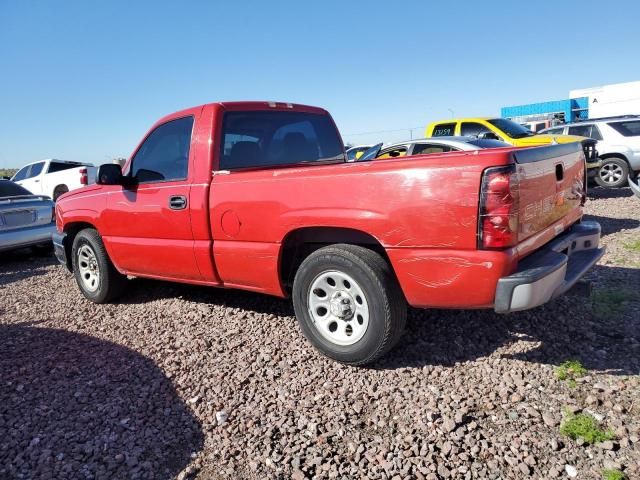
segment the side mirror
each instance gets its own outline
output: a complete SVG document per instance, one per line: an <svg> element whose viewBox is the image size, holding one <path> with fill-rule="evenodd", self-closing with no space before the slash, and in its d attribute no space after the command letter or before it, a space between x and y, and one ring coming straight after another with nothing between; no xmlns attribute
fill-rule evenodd
<svg viewBox="0 0 640 480"><path fill-rule="evenodd" d="M104 164L99 167L97 176L96 183L102 185L123 185L123 178L122 171L120 165L114 164Z"/></svg>

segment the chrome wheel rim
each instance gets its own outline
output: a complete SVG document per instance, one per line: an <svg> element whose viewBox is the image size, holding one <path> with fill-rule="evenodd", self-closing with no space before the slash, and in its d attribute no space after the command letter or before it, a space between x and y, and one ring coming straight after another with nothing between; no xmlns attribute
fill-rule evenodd
<svg viewBox="0 0 640 480"><path fill-rule="evenodd" d="M312 282L308 294L308 308L314 326L323 338L334 344L342 346L353 345L363 337L367 330L369 322L369 309L367 299L361 287L350 275L334 270L321 272Z"/></svg>
<svg viewBox="0 0 640 480"><path fill-rule="evenodd" d="M77 258L78 267L82 284L85 289L90 292L94 292L98 289L100 284L99 273L99 267L95 253L91 247L85 244L78 249Z"/></svg>
<svg viewBox="0 0 640 480"><path fill-rule="evenodd" d="M614 184L619 182L622 178L624 174L622 169L619 165L611 163L606 163L599 169L599 176L605 183L610 184Z"/></svg>

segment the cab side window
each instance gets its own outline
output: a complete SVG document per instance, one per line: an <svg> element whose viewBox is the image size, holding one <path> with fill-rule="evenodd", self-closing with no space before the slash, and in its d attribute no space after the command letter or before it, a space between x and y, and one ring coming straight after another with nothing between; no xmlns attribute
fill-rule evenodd
<svg viewBox="0 0 640 480"><path fill-rule="evenodd" d="M42 171L44 166L44 162L38 162L38 163L31 165L31 168L27 178L31 178L40 175Z"/></svg>
<svg viewBox="0 0 640 480"><path fill-rule="evenodd" d="M440 124L435 126L433 130L432 137L444 136L455 136L455 129L456 123L447 123L445 124Z"/></svg>
<svg viewBox="0 0 640 480"><path fill-rule="evenodd" d="M553 128L546 131L545 134L554 135L562 135L563 133L564 127L561 127L557 128Z"/></svg>
<svg viewBox="0 0 640 480"><path fill-rule="evenodd" d="M425 144L417 144L413 147L412 155L424 154L443 153L452 151L452 148L450 146L424 143Z"/></svg>
<svg viewBox="0 0 640 480"><path fill-rule="evenodd" d="M407 152L407 146L401 146L382 151L378 156L377 159L394 158L406 156Z"/></svg>
<svg viewBox="0 0 640 480"><path fill-rule="evenodd" d="M461 136L477 136L483 133L490 132L492 131L485 126L479 123L473 122L463 122L461 126Z"/></svg>
<svg viewBox="0 0 640 480"><path fill-rule="evenodd" d="M598 129L595 125L580 125L578 126L573 126L569 127L568 132L570 135L574 135L586 137L591 138L598 140L603 140Z"/></svg>
<svg viewBox="0 0 640 480"><path fill-rule="evenodd" d="M194 119L190 116L167 122L157 127L145 140L132 159L130 175L140 183L161 182L168 181L183 180L187 178L189 152Z"/></svg>

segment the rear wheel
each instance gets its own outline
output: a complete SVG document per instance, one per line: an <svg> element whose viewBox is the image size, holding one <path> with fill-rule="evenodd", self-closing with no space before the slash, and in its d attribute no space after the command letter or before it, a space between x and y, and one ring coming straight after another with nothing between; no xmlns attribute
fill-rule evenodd
<svg viewBox="0 0 640 480"><path fill-rule="evenodd" d="M321 352L332 359L351 365L363 365L373 362L392 348L402 333L406 320L406 303L389 265L379 254L363 247L343 244L338 244L316 250L303 261L295 276L293 288L293 304L303 335Z"/></svg>
<svg viewBox="0 0 640 480"><path fill-rule="evenodd" d="M67 186L65 185L59 185L54 189L53 196L53 200L55 203L60 196L69 191Z"/></svg>
<svg viewBox="0 0 640 480"><path fill-rule="evenodd" d="M626 186L628 181L629 169L628 165L624 159L616 157L612 157L603 160L603 163L595 177L595 180L598 185L608 188L616 188Z"/></svg>
<svg viewBox="0 0 640 480"><path fill-rule="evenodd" d="M74 275L77 283L84 296L95 303L105 303L117 297L123 292L126 282L126 277L118 272L109 259L105 248L100 236L95 229L86 229L79 232L74 239L72 249L72 262Z"/></svg>

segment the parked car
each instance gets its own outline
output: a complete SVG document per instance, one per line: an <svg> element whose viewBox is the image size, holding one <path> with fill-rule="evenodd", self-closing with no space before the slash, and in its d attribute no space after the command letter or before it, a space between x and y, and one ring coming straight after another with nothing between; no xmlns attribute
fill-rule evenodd
<svg viewBox="0 0 640 480"><path fill-rule="evenodd" d="M123 169L113 164L101 165L96 184L65 194L56 205L57 232L53 238L57 258L73 272L82 295L96 303L110 302L124 291L128 275L219 287L238 288L292 299L302 332L316 348L329 357L355 366L370 363L390 349L399 340L405 324L407 302L414 307L471 309L490 308L502 313L534 308L566 292L601 256L599 224L581 221L585 199L584 154L578 143L526 149L489 149L435 156L420 155L383 161L347 162L341 138L329 113L320 108L273 102L233 102L209 104L177 112L160 119L148 132Z"/></svg>
<svg viewBox="0 0 640 480"><path fill-rule="evenodd" d="M91 164L53 159L48 159L37 162L30 163L22 168L13 176L12 180L36 195L47 195L55 201L63 194L95 181L96 168Z"/></svg>
<svg viewBox="0 0 640 480"><path fill-rule="evenodd" d="M484 148L507 148L512 146L508 143L491 139L480 139L476 137L465 136L453 136L449 137L443 137L419 139L415 139L396 143L382 147L381 144L378 148L378 152L373 155L368 151L367 159L373 159L394 158L404 156L462 151L469 151L480 150Z"/></svg>
<svg viewBox="0 0 640 480"><path fill-rule="evenodd" d="M597 148L602 164L598 170L595 180L600 186L614 188L628 185L628 177L635 177L640 171L640 116L626 116L583 121L543 130L544 134L571 134L589 137L598 141Z"/></svg>
<svg viewBox="0 0 640 480"><path fill-rule="evenodd" d="M12 181L0 179L0 252L25 247L33 247L50 249L52 245L51 235L56 231L54 213L54 203L47 197L40 195L34 195Z"/></svg>
<svg viewBox="0 0 640 480"><path fill-rule="evenodd" d="M458 135L500 140L518 147L527 147L578 142L582 144L587 165L588 175L594 178L601 165L598 155L596 140L574 135L558 135L536 134L527 128L511 120L500 118L462 118L458 119L450 119L432 123L427 126L425 137L434 137Z"/></svg>
<svg viewBox="0 0 640 480"><path fill-rule="evenodd" d="M361 155L372 146L368 145L358 145L360 146L355 146L351 147L346 150L347 161L354 161L360 158Z"/></svg>

